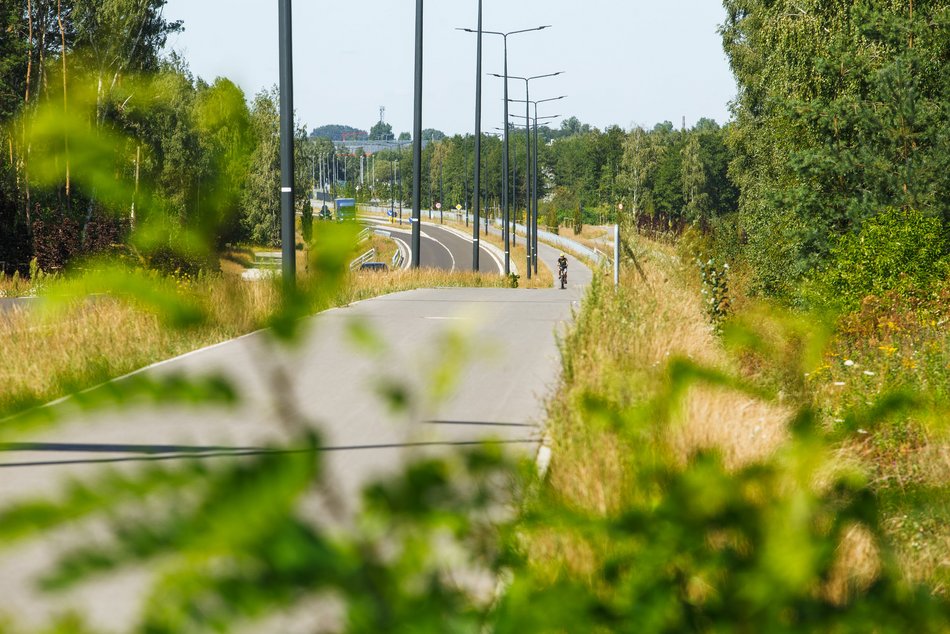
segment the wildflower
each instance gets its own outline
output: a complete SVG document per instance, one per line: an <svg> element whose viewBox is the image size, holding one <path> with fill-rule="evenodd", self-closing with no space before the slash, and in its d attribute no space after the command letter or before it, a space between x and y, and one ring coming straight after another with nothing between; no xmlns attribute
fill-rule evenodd
<svg viewBox="0 0 950 634"><path fill-rule="evenodd" d="M875 376L876 373L872 371L865 370L864 372L863 370L863 374L870 377L871 376Z"/></svg>
<svg viewBox="0 0 950 634"><path fill-rule="evenodd" d="M833 383L833 385L837 387L841 387L846 385L846 383L841 381L838 381Z"/></svg>
<svg viewBox="0 0 950 634"><path fill-rule="evenodd" d="M847 367L852 367L856 364L855 363L853 360L849 359L844 361L844 365Z"/></svg>

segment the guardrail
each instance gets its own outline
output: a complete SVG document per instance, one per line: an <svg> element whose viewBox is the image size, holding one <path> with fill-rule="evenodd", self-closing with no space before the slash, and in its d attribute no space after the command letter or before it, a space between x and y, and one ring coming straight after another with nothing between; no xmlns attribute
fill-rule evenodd
<svg viewBox="0 0 950 634"><path fill-rule="evenodd" d="M554 246L563 248L576 254L587 258L598 265L609 264L613 259L596 249L592 249L575 241L544 230L538 229L538 238L542 241ZM525 226L517 224L516 229L522 236L525 231ZM501 222L496 220L496 226L500 226Z"/></svg>
<svg viewBox="0 0 950 634"><path fill-rule="evenodd" d="M377 249L373 248L368 251L351 262L350 267L350 271L357 269L365 263L373 260L376 256L376 250Z"/></svg>
<svg viewBox="0 0 950 634"><path fill-rule="evenodd" d="M369 237L372 232L372 228L364 228L358 235L358 243L362 243L364 241L369 238Z"/></svg>
<svg viewBox="0 0 950 634"><path fill-rule="evenodd" d="M401 267L404 261L404 257L401 249L397 249L393 256L391 263L393 269L397 269Z"/></svg>

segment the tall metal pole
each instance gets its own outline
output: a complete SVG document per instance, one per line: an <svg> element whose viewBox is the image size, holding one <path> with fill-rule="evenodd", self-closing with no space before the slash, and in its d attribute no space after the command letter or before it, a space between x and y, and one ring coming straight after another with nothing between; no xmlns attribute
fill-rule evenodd
<svg viewBox="0 0 950 634"><path fill-rule="evenodd" d="M421 193L422 171L422 106L423 84L423 0L416 0L415 65L414 88L413 166L413 198L412 221L412 268L419 268L420 264L421 230Z"/></svg>
<svg viewBox="0 0 950 634"><path fill-rule="evenodd" d="M534 273L538 274L538 180L538 125L539 127L537 108L537 102L534 102L534 109L535 118L534 125L534 160L533 183L533 200L534 204L533 219L533 228L534 226L533 239L532 254Z"/></svg>
<svg viewBox="0 0 950 634"><path fill-rule="evenodd" d="M511 164L512 170L512 200L516 202L517 194L517 162L513 161ZM513 214L511 219L512 225L510 229L510 233L512 242L512 246L517 246L516 225L516 214Z"/></svg>
<svg viewBox="0 0 950 634"><path fill-rule="evenodd" d="M281 197L282 280L285 292L295 291L296 258L295 235L294 190L293 86L292 45L292 0L279 0L279 57L280 129Z"/></svg>
<svg viewBox="0 0 950 634"><path fill-rule="evenodd" d="M526 234L526 251L527 279L531 279L532 273L532 250L531 227L531 145L530 122L530 109L529 80L526 79L526 113L525 117L526 121L526 176L525 180L526 194L526 216L525 220Z"/></svg>
<svg viewBox="0 0 950 634"><path fill-rule="evenodd" d="M504 149L502 158L503 184L503 204L504 248L504 271L506 278L510 273L510 254L509 221L508 185L509 157L509 127L508 122L509 118L508 105L508 65L507 42L507 34L503 35L504 43Z"/></svg>
<svg viewBox="0 0 950 634"><path fill-rule="evenodd" d="M477 36L476 87L475 124L475 135L474 198L473 247L473 271L479 271L479 210L480 198L478 194L480 188L481 138L481 106L482 100L481 96L482 78L483 0L478 0Z"/></svg>

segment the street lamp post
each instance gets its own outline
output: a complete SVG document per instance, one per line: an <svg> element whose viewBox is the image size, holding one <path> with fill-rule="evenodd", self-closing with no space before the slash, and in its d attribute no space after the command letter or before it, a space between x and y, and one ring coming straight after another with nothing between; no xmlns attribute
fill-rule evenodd
<svg viewBox="0 0 950 634"><path fill-rule="evenodd" d="M538 217L539 213L538 206L538 187L537 183L538 171L538 153L539 149L538 134L539 123L540 119L555 119L561 115L556 115L538 118L538 104L560 100L566 98L566 94L556 97L533 101L526 101L534 106L534 172L533 176L534 180L533 212L534 216L534 231L532 240L533 250L533 264L534 272L537 273L538 260ZM517 100L510 100L519 103L526 100Z"/></svg>
<svg viewBox="0 0 950 634"><path fill-rule="evenodd" d="M413 157L413 178L412 243L412 268L420 268L421 220L422 122L423 55L423 0L416 0L416 11L414 97Z"/></svg>
<svg viewBox="0 0 950 634"><path fill-rule="evenodd" d="M481 149L481 110L482 64L483 0L478 0L477 33L476 94L475 123L475 140L474 195L473 242L473 271L479 271L479 204Z"/></svg>
<svg viewBox="0 0 950 634"><path fill-rule="evenodd" d="M507 122L508 118L508 55L507 38L511 35L539 31L550 28L551 24L538 27L507 32L489 31L480 30L481 34L497 35L503 37L504 51L504 118L505 124L503 146L502 168L503 176L502 195L503 215L503 233L505 258L504 263L505 276L510 274L509 217L508 184L509 162L509 142ZM467 28L460 28L459 30L472 33L478 32Z"/></svg>
<svg viewBox="0 0 950 634"><path fill-rule="evenodd" d="M545 119L556 119L562 115L557 115L538 117L536 112L534 118L527 117L525 125L526 131L526 136L530 137L530 132L533 120L534 134L534 189L533 196L526 195L529 201L526 211L526 239L530 246L528 255L529 267L534 269L534 273L537 273L538 245L538 189L537 182L538 160L538 133L539 121ZM519 114L511 116L517 118ZM524 100L512 100L520 102Z"/></svg>
<svg viewBox="0 0 950 634"><path fill-rule="evenodd" d="M294 135L293 124L292 5L291 0L280 0L279 9L279 44L280 122L281 204L282 277L284 290L289 293L295 290L296 260L294 200Z"/></svg>
<svg viewBox="0 0 950 634"><path fill-rule="evenodd" d="M530 125L526 125L526 168L525 177L526 189L526 220L525 224L527 237L526 243L527 259L527 278L531 278L533 257L532 253L533 245L531 227L531 177L531 144ZM518 79L525 82L526 92L525 106L526 110L525 118L527 123L530 117L529 104L530 98L529 85L531 80L561 75L563 71L528 77L522 77L493 74L490 75L504 79L506 86L508 79ZM505 122L506 129L509 123L506 117Z"/></svg>

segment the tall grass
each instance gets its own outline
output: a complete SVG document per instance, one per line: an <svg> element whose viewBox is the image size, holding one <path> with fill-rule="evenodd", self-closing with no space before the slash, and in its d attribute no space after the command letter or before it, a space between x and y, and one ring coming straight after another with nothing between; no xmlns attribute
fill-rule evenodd
<svg viewBox="0 0 950 634"><path fill-rule="evenodd" d="M152 312L120 300L105 296L97 296L74 304L64 311L46 316L41 304L14 311L0 317L0 357L5 361L0 368L0 412L45 402L135 370L151 363L248 333L263 326L278 300L278 289L271 283L246 284L233 276L210 276L178 283L182 297L200 298L210 317L200 325L186 330L170 329Z"/></svg>
<svg viewBox="0 0 950 634"><path fill-rule="evenodd" d="M822 347L821 324L803 317L781 315L746 298L736 302L740 312L733 323L732 349L725 347L702 311L696 271L671 247L640 239L635 248L643 275L626 268L617 290L596 283L577 316L575 327L562 341L563 383L548 405L547 437L554 455L545 483L552 500L586 515L610 519L621 518L644 503L643 459L684 467L699 452L712 449L727 469L737 473L751 465L768 464L787 450L792 419L803 411L816 411L821 428L834 435L833 457L809 485L818 493L826 486L824 473L852 467L870 475L881 502L881 520L908 581L927 583L931 592L946 593L950 545L948 445L944 436L906 416L886 434L859 433L849 436L836 431L836 420L887 395L882 375L900 384L898 369L916 360L913 382L926 388L947 373L946 330L928 348L931 360L924 368L923 352L862 337L863 345L840 326L828 349ZM543 579L581 578L598 588L603 581L596 576L616 554L610 541L591 541L583 531L553 529L532 531L523 542L531 567ZM879 546L861 530L853 530L840 541L833 582L814 590L839 598L873 581L881 566ZM669 362L678 358L695 364L715 380L695 382L670 407L667 424L635 430L638 451L631 451L631 432L622 421L636 418L678 389ZM840 355L844 340L868 353L853 364ZM889 446L887 464L881 466L879 443ZM917 484L898 496L892 484ZM883 318L883 331L893 331L898 322ZM946 391L946 383L923 392L935 395ZM757 339L736 344L736 332ZM933 331L941 319L935 316L925 321ZM900 360L888 346L903 349ZM763 386L761 396L748 385Z"/></svg>

